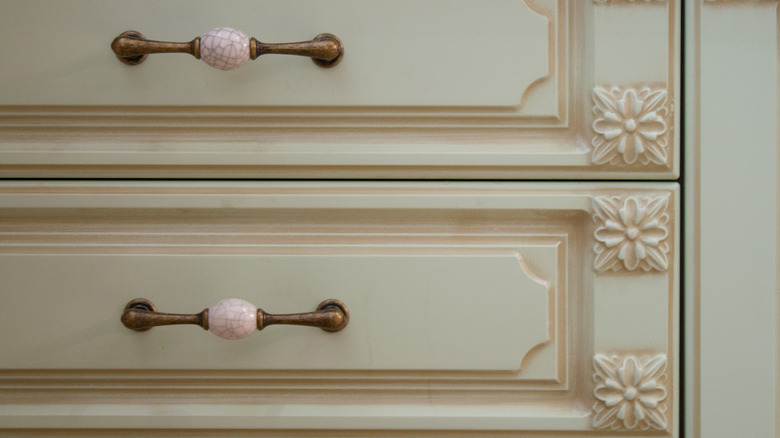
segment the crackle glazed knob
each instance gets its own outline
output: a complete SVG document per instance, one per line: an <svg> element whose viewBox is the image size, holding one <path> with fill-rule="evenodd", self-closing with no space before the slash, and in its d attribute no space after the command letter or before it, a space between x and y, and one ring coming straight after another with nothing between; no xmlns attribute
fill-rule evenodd
<svg viewBox="0 0 780 438"><path fill-rule="evenodd" d="M240 67L250 59L250 38L241 31L227 27L219 27L212 30L200 37L200 53L201 59L209 65L218 69L227 71Z"/></svg>
<svg viewBox="0 0 780 438"><path fill-rule="evenodd" d="M144 61L149 54L160 53L188 53L212 66L221 70L232 70L264 54L286 54L310 57L314 63L321 67L332 67L340 62L344 54L344 48L339 38L331 34L323 33L308 41L292 43L266 44L249 37L239 30L228 27L218 27L189 42L168 42L148 40L141 33L127 30L114 39L111 45L112 49L120 61L129 65L137 65Z"/></svg>
<svg viewBox="0 0 780 438"><path fill-rule="evenodd" d="M145 331L157 326L185 324L193 324L198 325L222 338L233 340L243 338L270 325L278 324L317 327L330 332L337 332L345 328L349 319L349 311L341 301L331 299L323 301L314 312L293 314L270 314L244 300L236 298L221 300L213 306L197 314L173 314L157 312L156 307L148 300L141 298L127 302L120 321L128 328L137 331Z"/></svg>
<svg viewBox="0 0 780 438"><path fill-rule="evenodd" d="M208 330L216 335L225 339L241 339L253 333L257 327L257 308L250 303L244 300L236 298L231 298L220 301L208 309Z"/></svg>

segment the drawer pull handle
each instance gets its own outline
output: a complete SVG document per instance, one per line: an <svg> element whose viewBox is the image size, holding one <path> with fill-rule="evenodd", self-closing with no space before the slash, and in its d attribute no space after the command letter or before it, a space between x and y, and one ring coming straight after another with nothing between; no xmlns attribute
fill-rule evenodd
<svg viewBox="0 0 780 438"><path fill-rule="evenodd" d="M239 67L251 59L253 60L264 54L286 54L310 57L315 64L325 68L332 67L340 62L344 54L343 45L337 36L326 33L320 34L310 41L290 43L272 44L263 43L247 36L241 31L227 27L220 27L212 30L207 33L188 42L167 42L148 40L140 33L135 31L126 31L115 38L111 44L112 49L121 62L131 65L139 64L145 60L148 54L161 53L188 53L214 67L223 70L231 70Z"/></svg>
<svg viewBox="0 0 780 438"><path fill-rule="evenodd" d="M317 327L330 332L337 332L346 327L349 319L348 308L341 302L333 299L322 301L315 311L307 313L277 315L268 313L241 299L233 298L223 300L197 314L173 314L157 312L156 306L148 300L141 298L128 302L121 317L121 321L127 328L137 331L145 331L157 326L183 324L193 324L198 325L225 339L239 339L247 336L256 330L261 330L267 326L277 324L295 325Z"/></svg>

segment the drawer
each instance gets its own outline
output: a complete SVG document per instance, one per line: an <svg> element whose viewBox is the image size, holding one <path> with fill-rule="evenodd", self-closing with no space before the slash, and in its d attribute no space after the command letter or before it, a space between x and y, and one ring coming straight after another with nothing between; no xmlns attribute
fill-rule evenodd
<svg viewBox="0 0 780 438"><path fill-rule="evenodd" d="M680 1L637 1L515 0L474 1L426 0L230 1L215 5L201 1L134 1L131 7L126 0L10 0L2 2L0 33L15 43L2 46L0 98L0 176L11 177L275 178L622 179L675 179L679 169L678 121ZM327 31L341 38L345 49L343 60L333 68L320 68L304 58L269 55L226 73L184 54L158 54L133 67L119 62L108 46L117 35L132 28L155 40L188 41L218 26L232 26L267 43L307 40ZM17 38L33 32L34 38Z"/></svg>
<svg viewBox="0 0 780 438"><path fill-rule="evenodd" d="M321 430L452 430L548 432L560 437L616 431L677 437L679 392L678 353L679 192L676 183L316 183L8 182L0 186L0 275L5 303L0 310L3 355L0 361L0 424L1 428L172 429L311 431ZM225 340L192 326L157 327L145 332L130 331L119 322L126 302L141 297L151 300L161 312L196 313L224 298L242 298L271 313L310 312L324 299L340 299L349 309L349 323L334 334L316 328L271 326L240 340Z"/></svg>

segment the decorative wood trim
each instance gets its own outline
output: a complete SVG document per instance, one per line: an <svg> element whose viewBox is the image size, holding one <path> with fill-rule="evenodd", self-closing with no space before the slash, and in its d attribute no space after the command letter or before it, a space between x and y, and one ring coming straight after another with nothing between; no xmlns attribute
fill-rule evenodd
<svg viewBox="0 0 780 438"><path fill-rule="evenodd" d="M645 196L613 197L598 196L593 198L594 221L599 225L593 234L597 242L594 248L595 254L594 267L597 271L622 270L633 271L640 267L645 271L655 270L660 271L668 271L669 263L668 253L671 248L666 240L669 235L668 224L669 220L668 209L669 198L665 196L649 197Z"/></svg>
<svg viewBox="0 0 780 438"><path fill-rule="evenodd" d="M593 111L597 118L591 124L596 135L592 140L592 161L596 164L637 164L646 165L651 164L666 165L668 161L669 112L668 103L668 92L666 88L646 88L595 86L593 92L593 100L595 104Z"/></svg>
<svg viewBox="0 0 780 438"><path fill-rule="evenodd" d="M667 428L667 420L666 416L668 395L666 387L668 380L667 367L668 361L665 353L649 357L638 357L633 355L611 356L596 354L593 361L595 371L594 378L596 384L594 395L597 400L593 406L594 415L592 425L595 429L628 430L645 430L652 429L663 430Z"/></svg>

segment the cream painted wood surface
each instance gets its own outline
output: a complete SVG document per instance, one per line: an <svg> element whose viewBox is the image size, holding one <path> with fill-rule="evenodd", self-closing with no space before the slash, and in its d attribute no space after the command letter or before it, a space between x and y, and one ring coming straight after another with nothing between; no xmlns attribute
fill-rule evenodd
<svg viewBox="0 0 780 438"><path fill-rule="evenodd" d="M778 201L778 2L703 1L694 3L686 12L687 53L686 58L686 272L686 433L691 437L778 436L778 325Z"/></svg>
<svg viewBox="0 0 780 438"><path fill-rule="evenodd" d="M201 2L9 0L0 4L0 35L13 42L0 47L0 178L103 178L95 181L1 181L0 186L0 273L4 302L0 310L0 356L0 433L25 434L351 436L680 436L688 413L682 410L680 341L681 191L674 181L680 172L680 63L681 1L580 0L402 1L354 0L241 0L201 6ZM154 39L186 41L217 26L234 26L265 42L298 41L328 31L342 38L347 52L341 65L326 71L301 58L265 56L229 73L218 71L187 55L154 55L136 68L119 63L107 45L120 32L133 28ZM164 312L197 312L223 298L241 297L272 313L310 311L325 298L343 299L351 309L350 326L335 335L300 327L270 327L242 341L225 341L195 327L166 327L139 334L121 327L119 316L126 301L143 295ZM371 178L376 182L204 182L194 178ZM579 182L391 182L398 179L565 179ZM157 181L108 181L115 178L149 178Z"/></svg>
<svg viewBox="0 0 780 438"><path fill-rule="evenodd" d="M601 429L629 429L605 401L609 376L659 403L632 427L676 436L679 398L678 349L679 192L676 184L432 183L50 183L18 182L0 186L0 264L5 301L0 322L2 349L15 352L1 358L0 425L4 428L95 428L210 429L463 430L548 431L571 437ZM138 334L123 327L118 320L125 302L140 296L152 299L161 311L196 312L218 300L238 295L270 311L307 311L325 298L342 299L351 309L350 325L337 335L299 327L270 327L242 341L225 341L195 327L165 327ZM633 237L648 242L644 259L618 259L618 248L634 251ZM640 385L621 376L635 364L646 372ZM626 395L617 406L630 404L634 396ZM152 403L149 391L165 395Z"/></svg>
<svg viewBox="0 0 780 438"><path fill-rule="evenodd" d="M183 1L61 0L9 0L0 5L0 33L11 43L0 46L0 133L0 177L132 177L436 178L565 179L580 178L673 179L679 171L679 2L524 0L459 1L431 0L230 1L216 5ZM322 70L306 59L269 55L227 73L182 54L152 55L141 65L131 67L118 62L108 46L114 37L128 29L138 30L151 39L187 41L217 26L233 26L266 42L307 40L324 31L338 35L345 44L345 59L335 68Z"/></svg>
<svg viewBox="0 0 780 438"><path fill-rule="evenodd" d="M20 294L5 297L15 302L37 301L75 316L81 313L79 302L106 309L92 315L51 321L59 330L52 337L50 324L28 325L40 311L33 306L28 313L9 305L3 315L9 327L26 327L4 347L16 353L2 361L8 368L104 368L304 370L404 370L517 372L535 347L547 346L530 373L530 377L557 379L556 343L550 330L556 326L551 314L563 311L555 306L556 288L526 272L519 254L436 254L398 254L394 250L366 249L340 254L307 254L313 246L332 246L313 243L288 254L224 255L209 257L163 254L144 257L120 255L88 255L81 257L7 255L2 263L7 290ZM126 301L139 294L153 301L162 312L196 313L224 298L240 296L273 313L313 312L317 304L328 297L340 299L353 310L348 332L333 335L319 330L271 327L251 339L231 343L192 328L159 329L141 336L117 327L117 314ZM526 251L541 259L534 264L556 266L560 241L542 239ZM86 290L83 278L92 278ZM83 336L92 331L101 336ZM23 271L30 275L12 275ZM57 285L56 290L43 284ZM482 339L496 339L490 344Z"/></svg>

